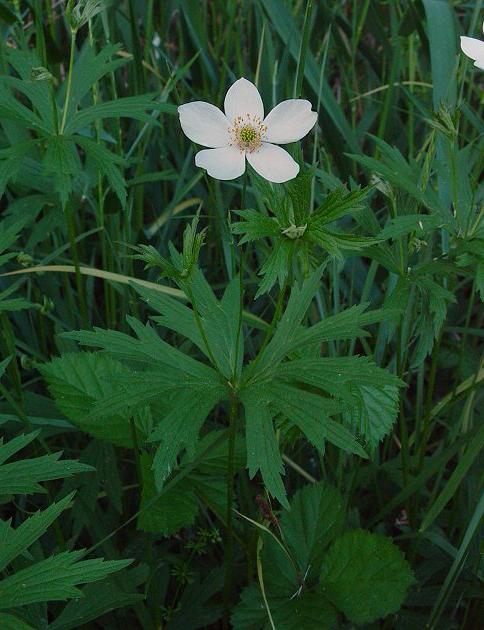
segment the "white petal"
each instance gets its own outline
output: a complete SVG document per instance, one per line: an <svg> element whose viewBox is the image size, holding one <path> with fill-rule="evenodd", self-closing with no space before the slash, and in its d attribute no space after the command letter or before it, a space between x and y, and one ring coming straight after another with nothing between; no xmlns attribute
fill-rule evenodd
<svg viewBox="0 0 484 630"><path fill-rule="evenodd" d="M260 175L269 181L276 183L280 183L288 181L296 177L299 171L299 166L284 148L268 143L262 143L261 147L257 150L251 153L247 153L246 156L250 164L257 172Z"/></svg>
<svg viewBox="0 0 484 630"><path fill-rule="evenodd" d="M482 63L484 62L484 41L469 37L465 36L461 36L461 49L466 55L472 59Z"/></svg>
<svg viewBox="0 0 484 630"><path fill-rule="evenodd" d="M274 142L278 144L284 144L297 141L304 137L312 128L315 124L317 120L317 113L311 110L311 104L309 101L300 99L290 99L280 103L269 113L264 122L267 128L266 138L268 142Z"/></svg>
<svg viewBox="0 0 484 630"><path fill-rule="evenodd" d="M206 169L208 174L216 179L223 180L229 180L237 178L245 172L245 155L237 149L233 147L223 147L225 148L208 149L198 152L195 157L195 162L196 166Z"/></svg>
<svg viewBox="0 0 484 630"><path fill-rule="evenodd" d="M209 147L215 148L227 146L230 142L230 138L228 130L231 125L226 117L220 109L209 103L198 101L186 104L178 107L181 127L188 138L198 144Z"/></svg>
<svg viewBox="0 0 484 630"><path fill-rule="evenodd" d="M257 116L262 120L264 116L264 109L261 97L255 85L243 77L234 83L229 89L225 97L224 106L225 113L228 119L232 121L239 116L244 116L248 114L253 116Z"/></svg>

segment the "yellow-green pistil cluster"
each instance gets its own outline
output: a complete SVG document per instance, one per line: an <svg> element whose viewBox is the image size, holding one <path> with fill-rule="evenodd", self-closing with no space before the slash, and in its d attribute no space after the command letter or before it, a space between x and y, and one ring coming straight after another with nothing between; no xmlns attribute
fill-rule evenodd
<svg viewBox="0 0 484 630"><path fill-rule="evenodd" d="M246 115L237 117L234 121L233 127L228 129L231 136L230 146L236 146L242 152L252 152L258 149L261 145L267 130L259 116L247 114Z"/></svg>

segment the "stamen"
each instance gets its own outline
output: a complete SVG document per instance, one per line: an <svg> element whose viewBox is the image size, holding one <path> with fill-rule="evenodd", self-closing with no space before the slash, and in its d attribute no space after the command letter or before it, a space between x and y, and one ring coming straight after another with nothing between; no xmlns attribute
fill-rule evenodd
<svg viewBox="0 0 484 630"><path fill-rule="evenodd" d="M242 152L247 151L251 153L259 149L266 134L267 128L259 117L255 115L248 114L237 117L233 123L233 127L228 129L231 139L230 146L236 146Z"/></svg>

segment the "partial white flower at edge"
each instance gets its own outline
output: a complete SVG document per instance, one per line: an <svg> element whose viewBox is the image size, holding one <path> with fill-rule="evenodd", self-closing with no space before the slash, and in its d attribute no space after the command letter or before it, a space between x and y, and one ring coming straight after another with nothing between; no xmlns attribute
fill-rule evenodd
<svg viewBox="0 0 484 630"><path fill-rule="evenodd" d="M464 53L469 57L475 61L475 66L481 69L484 69L484 41L469 37L465 36L461 36L461 48ZM483 23L483 33L484 31L484 21Z"/></svg>
<svg viewBox="0 0 484 630"><path fill-rule="evenodd" d="M290 143L300 140L313 128L317 119L317 113L311 110L311 104L308 100L294 99L282 101L265 117L262 99L255 85L242 77L230 87L225 97L224 106L225 113L212 104L198 101L178 106L181 127L188 138L196 143L209 148L199 151L194 158L197 166L206 169L209 175L220 180L231 180L245 173L246 159L259 175L271 182L280 183L293 179L299 173L299 166L286 150L277 145Z"/></svg>

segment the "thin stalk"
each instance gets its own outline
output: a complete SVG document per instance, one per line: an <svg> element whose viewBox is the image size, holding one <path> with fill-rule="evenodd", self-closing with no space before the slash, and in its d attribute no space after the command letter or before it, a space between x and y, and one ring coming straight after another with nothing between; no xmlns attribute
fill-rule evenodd
<svg viewBox="0 0 484 630"><path fill-rule="evenodd" d="M230 607L230 602L233 589L234 536L233 525L233 516L232 505L234 498L235 466L235 444L237 429L238 396L234 393L231 397L230 405L229 426L229 434L227 470L227 504L226 508L227 532L225 563L224 596L224 627L228 627L228 618Z"/></svg>
<svg viewBox="0 0 484 630"><path fill-rule="evenodd" d="M220 369L211 349L205 331L203 324L201 320L193 293L187 283L187 285L183 287L185 291L189 300L192 305L194 315L197 327L199 331L203 341L209 358L213 365L219 373L221 373Z"/></svg>
<svg viewBox="0 0 484 630"><path fill-rule="evenodd" d="M71 30L71 41L69 63L67 82L66 94L64 103L62 119L60 130L61 135L64 133L67 117L72 87L72 79L74 60L76 37L76 31Z"/></svg>
<svg viewBox="0 0 484 630"><path fill-rule="evenodd" d="M430 436L430 425L433 394L435 383L440 346L442 337L442 332L436 341L432 354L432 359L427 390L424 412L424 418L420 446L419 450L418 469L420 472L422 469L428 440ZM417 441L419 436L416 436Z"/></svg>
<svg viewBox="0 0 484 630"><path fill-rule="evenodd" d="M86 301L80 268L78 251L76 239L76 233L74 215L72 209L69 207L64 206L64 213L66 220L71 251L75 269L76 282L82 323L85 328L89 327L89 321Z"/></svg>

